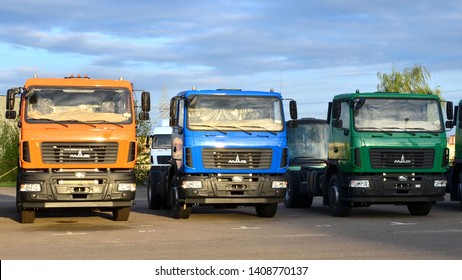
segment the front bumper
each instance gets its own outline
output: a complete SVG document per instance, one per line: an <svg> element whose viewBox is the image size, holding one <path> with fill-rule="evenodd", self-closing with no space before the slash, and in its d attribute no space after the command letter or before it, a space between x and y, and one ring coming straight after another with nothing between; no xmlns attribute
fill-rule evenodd
<svg viewBox="0 0 462 280"><path fill-rule="evenodd" d="M179 200L187 204L228 204L249 205L275 203L282 203L287 189L283 188L273 188L273 182L287 181L283 176L274 175L242 174L216 174L218 175L198 176L183 176L180 180L180 186L178 186L178 196ZM201 181L201 188L185 188L181 187L184 181Z"/></svg>
<svg viewBox="0 0 462 280"><path fill-rule="evenodd" d="M354 202L385 203L425 202L438 201L443 201L446 191L446 187L434 187L435 180L446 180L446 176L431 174L382 174L370 176L348 176L348 184L353 180L369 180L369 187L359 187L355 188L348 186L348 196L344 199Z"/></svg>
<svg viewBox="0 0 462 280"><path fill-rule="evenodd" d="M118 183L135 184L135 176L133 171L122 171L118 172L102 171L67 171L43 172L30 172L22 171L19 175L19 185L24 184L40 184L40 191L17 191L17 205L19 209L40 208L72 208L76 207L89 208L105 208L124 207L133 205L135 197L135 190L118 191Z"/></svg>

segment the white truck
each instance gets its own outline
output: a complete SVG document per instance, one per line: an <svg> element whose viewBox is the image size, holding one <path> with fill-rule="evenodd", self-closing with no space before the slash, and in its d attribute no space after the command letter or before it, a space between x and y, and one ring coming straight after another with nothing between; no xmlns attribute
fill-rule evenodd
<svg viewBox="0 0 462 280"><path fill-rule="evenodd" d="M150 149L150 160L151 166L148 183L147 191L148 201L148 205L150 209L156 210L167 207L161 204L163 200L159 199L160 196L164 197L168 194L161 194L153 193L160 188L155 188L155 185L160 183L160 179L162 170L170 166L171 152L171 139L172 129L169 125L169 119L159 119L153 131L152 135L150 135L147 145Z"/></svg>

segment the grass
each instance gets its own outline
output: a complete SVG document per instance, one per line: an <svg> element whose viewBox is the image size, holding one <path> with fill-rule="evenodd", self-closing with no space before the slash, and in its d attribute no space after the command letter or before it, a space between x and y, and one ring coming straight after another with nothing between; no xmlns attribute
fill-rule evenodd
<svg viewBox="0 0 462 280"><path fill-rule="evenodd" d="M0 182L0 187L14 187L16 186L16 182Z"/></svg>

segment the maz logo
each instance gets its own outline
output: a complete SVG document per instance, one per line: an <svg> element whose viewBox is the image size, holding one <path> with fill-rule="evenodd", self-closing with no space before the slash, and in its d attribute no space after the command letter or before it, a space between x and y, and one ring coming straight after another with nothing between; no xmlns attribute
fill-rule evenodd
<svg viewBox="0 0 462 280"><path fill-rule="evenodd" d="M90 158L90 154L84 154L83 155L82 150L79 150L77 154L72 154L68 157L73 158Z"/></svg>
<svg viewBox="0 0 462 280"><path fill-rule="evenodd" d="M410 164L413 162L410 160L406 160L404 156L405 155L402 155L400 160L394 160L394 163L403 164Z"/></svg>
<svg viewBox="0 0 462 280"><path fill-rule="evenodd" d="M238 156L237 154L236 159L232 160L229 160L228 163L244 164L248 163L247 162L246 160L240 160L239 158L239 154Z"/></svg>

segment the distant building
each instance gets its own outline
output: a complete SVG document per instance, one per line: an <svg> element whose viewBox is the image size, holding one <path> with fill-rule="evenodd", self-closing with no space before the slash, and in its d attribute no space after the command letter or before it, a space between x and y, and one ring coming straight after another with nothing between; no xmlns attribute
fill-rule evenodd
<svg viewBox="0 0 462 280"><path fill-rule="evenodd" d="M455 155L455 135L450 135L447 139L447 145L449 149L450 153L450 161L451 163L454 159Z"/></svg>

